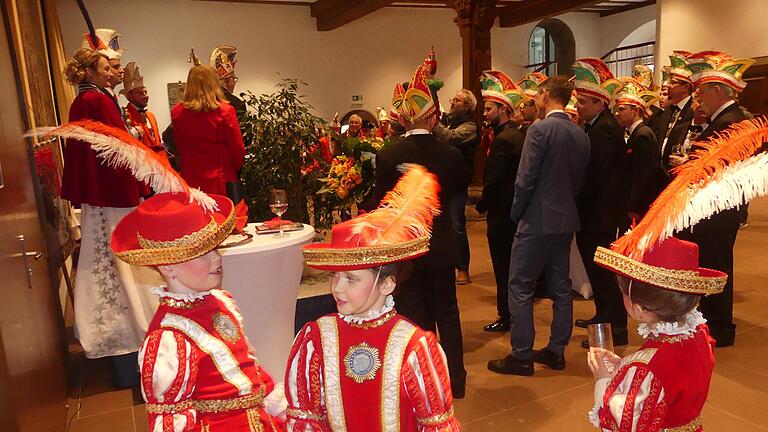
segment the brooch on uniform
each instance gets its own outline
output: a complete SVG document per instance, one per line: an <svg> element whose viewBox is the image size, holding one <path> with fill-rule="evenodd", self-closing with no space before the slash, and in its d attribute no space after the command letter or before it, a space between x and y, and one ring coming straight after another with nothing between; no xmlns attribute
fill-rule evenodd
<svg viewBox="0 0 768 432"><path fill-rule="evenodd" d="M380 369L381 364L378 350L364 342L363 343L350 347L344 359L344 363L346 367L345 374L357 383L361 383L364 381L374 379L378 370Z"/></svg>
<svg viewBox="0 0 768 432"><path fill-rule="evenodd" d="M219 312L214 315L213 320L213 326L220 336L229 343L235 343L241 338L237 327L230 317L223 313Z"/></svg>

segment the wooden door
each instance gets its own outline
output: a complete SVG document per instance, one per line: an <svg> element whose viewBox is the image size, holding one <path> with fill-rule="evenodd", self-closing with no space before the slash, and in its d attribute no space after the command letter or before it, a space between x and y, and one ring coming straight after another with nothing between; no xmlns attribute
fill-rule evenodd
<svg viewBox="0 0 768 432"><path fill-rule="evenodd" d="M6 2L2 7L4 26L0 32L0 146L0 168L2 175L0 186L0 273L2 277L0 308L0 430L12 432L63 431L66 420L66 393L62 331L59 315L59 301L51 286L32 173L32 150L21 137L25 129L27 112L38 108L25 95L23 75L19 69L13 42L14 17L13 2Z"/></svg>
<svg viewBox="0 0 768 432"><path fill-rule="evenodd" d="M753 115L763 115L768 114L768 57L761 57L756 59L758 63L753 66L744 74L743 79L748 83L746 88L739 96L739 103L749 110Z"/></svg>

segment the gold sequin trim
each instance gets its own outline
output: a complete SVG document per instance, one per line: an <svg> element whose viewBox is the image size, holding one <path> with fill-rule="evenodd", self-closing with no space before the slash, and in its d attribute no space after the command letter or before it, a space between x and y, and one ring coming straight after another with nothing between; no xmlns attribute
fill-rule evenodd
<svg viewBox="0 0 768 432"><path fill-rule="evenodd" d="M157 415L170 414L175 413L187 410L193 407L193 400L186 400L181 402L173 404L158 404L146 403L146 409L147 413L152 414L159 414Z"/></svg>
<svg viewBox="0 0 768 432"><path fill-rule="evenodd" d="M363 329L368 329L375 328L379 327L384 324L396 315L396 311L393 309L375 320L362 322L362 323L349 322L348 324L353 327Z"/></svg>
<svg viewBox="0 0 768 432"><path fill-rule="evenodd" d="M181 243L172 246L153 248L146 248L142 245L141 249L130 250L114 253L118 258L130 264L149 266L154 265L172 264L189 261L203 255L212 250L226 239L234 228L235 214L232 210L226 220L220 225L216 225L213 219L214 229L209 231L210 224L197 233L191 234L196 237L194 243ZM172 243L180 240L180 239L169 242L156 242L159 243ZM205 235L195 236L203 231Z"/></svg>
<svg viewBox="0 0 768 432"><path fill-rule="evenodd" d="M429 427L433 427L438 426L443 424L452 418L454 414L454 408L451 406L450 410L442 414L424 418L418 418L417 423L422 426Z"/></svg>
<svg viewBox="0 0 768 432"><path fill-rule="evenodd" d="M327 421L327 417L324 415L315 413L311 411L298 409L288 408L286 411L286 416L291 418L303 420L311 420L321 422Z"/></svg>
<svg viewBox="0 0 768 432"><path fill-rule="evenodd" d="M623 255L599 246L595 252L594 261L638 280L647 283L663 288L684 293L707 295L716 294L722 292L727 281L727 276L715 277L707 277L699 275L697 271L667 269L639 262Z"/></svg>
<svg viewBox="0 0 768 432"><path fill-rule="evenodd" d="M193 301L188 301L170 298L171 297L160 297L160 304L170 307L180 309L192 309L202 304L204 300L202 299L197 299Z"/></svg>
<svg viewBox="0 0 768 432"><path fill-rule="evenodd" d="M259 413L258 409L249 409L246 411L246 415L249 427L249 432L264 432L264 427L263 427Z"/></svg>
<svg viewBox="0 0 768 432"><path fill-rule="evenodd" d="M685 425L677 427L661 429L660 432L698 432L703 425L701 414L691 422Z"/></svg>
<svg viewBox="0 0 768 432"><path fill-rule="evenodd" d="M304 248L303 253L308 266L349 266L368 265L373 266L385 264L411 257L429 251L429 237L421 237L410 241L393 244L353 248Z"/></svg>
<svg viewBox="0 0 768 432"><path fill-rule="evenodd" d="M229 399L210 399L194 400L194 408L199 412L216 413L262 407L263 403L264 395L264 390L262 387L258 392L235 398Z"/></svg>
<svg viewBox="0 0 768 432"><path fill-rule="evenodd" d="M212 216L211 221L204 227L200 230L173 240L163 241L155 241L143 238L137 231L137 239L142 248L149 249L157 249L179 247L193 245L215 232L217 225L214 218Z"/></svg>

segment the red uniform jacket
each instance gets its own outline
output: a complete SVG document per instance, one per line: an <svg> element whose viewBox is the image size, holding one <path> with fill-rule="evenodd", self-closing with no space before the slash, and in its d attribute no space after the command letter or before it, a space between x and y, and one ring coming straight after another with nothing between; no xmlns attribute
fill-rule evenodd
<svg viewBox="0 0 768 432"><path fill-rule="evenodd" d="M245 150L235 108L225 102L219 109L208 112L198 112L187 109L180 104L175 105L171 113L174 136L181 175L192 187L196 187L207 193L226 195L225 183L238 181L238 171L244 162Z"/></svg>
<svg viewBox="0 0 768 432"><path fill-rule="evenodd" d="M100 159L87 143L76 140L67 140L63 153L64 163L62 190L61 196L77 206L84 204L102 207L115 207L119 208L134 207L138 205L140 197L149 191L143 183L138 182L127 168L112 168ZM78 93L70 108L69 115L70 122L85 119L97 121L116 128L125 128L118 106L113 98L104 94L95 87Z"/></svg>

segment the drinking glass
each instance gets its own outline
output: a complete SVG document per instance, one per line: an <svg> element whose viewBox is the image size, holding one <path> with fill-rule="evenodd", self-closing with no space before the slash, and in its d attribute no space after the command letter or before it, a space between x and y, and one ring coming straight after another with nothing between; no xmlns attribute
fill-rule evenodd
<svg viewBox="0 0 768 432"><path fill-rule="evenodd" d="M603 349L612 353L614 352L614 346L612 337L611 324L609 323L588 324L588 339L590 350L595 352L595 349ZM613 364L607 359L613 355L605 353L601 353L602 360L609 371L613 372Z"/></svg>
<svg viewBox="0 0 768 432"><path fill-rule="evenodd" d="M274 189L270 191L270 208L273 213L278 216L279 232L274 237L278 238L286 236L288 234L283 232L282 216L287 210L288 206L286 194L286 191L281 189Z"/></svg>

